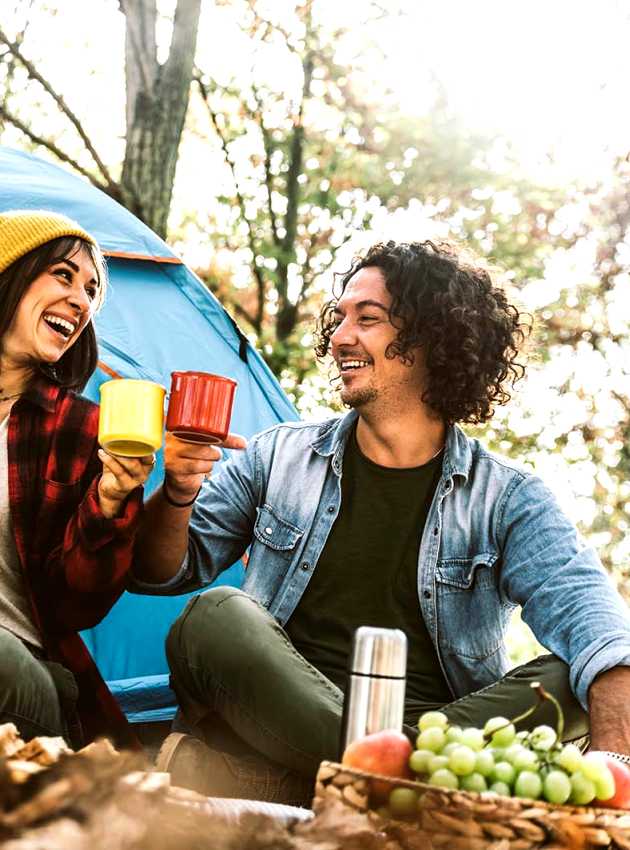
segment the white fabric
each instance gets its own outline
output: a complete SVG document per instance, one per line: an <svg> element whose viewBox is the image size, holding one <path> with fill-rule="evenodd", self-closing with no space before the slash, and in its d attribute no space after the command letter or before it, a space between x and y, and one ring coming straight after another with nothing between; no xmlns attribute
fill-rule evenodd
<svg viewBox="0 0 630 850"><path fill-rule="evenodd" d="M11 523L9 503L8 474L8 459L7 450L9 417L7 415L0 423L0 627L7 629L20 638L38 647L42 647L41 637L32 619L32 612L15 544Z"/></svg>

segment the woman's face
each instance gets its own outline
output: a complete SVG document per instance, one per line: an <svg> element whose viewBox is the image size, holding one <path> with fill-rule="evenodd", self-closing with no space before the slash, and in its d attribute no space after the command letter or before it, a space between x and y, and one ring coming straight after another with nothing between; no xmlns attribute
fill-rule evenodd
<svg viewBox="0 0 630 850"><path fill-rule="evenodd" d="M99 286L97 273L92 259L84 247L65 258L56 262L34 280L21 298L11 324L2 341L2 354L5 367L10 363L20 365L35 362L56 363L76 341L91 319L98 301Z"/></svg>

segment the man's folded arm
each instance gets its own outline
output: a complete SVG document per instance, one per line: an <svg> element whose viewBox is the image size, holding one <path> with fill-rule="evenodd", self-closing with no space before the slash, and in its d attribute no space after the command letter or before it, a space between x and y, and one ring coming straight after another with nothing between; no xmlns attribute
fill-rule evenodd
<svg viewBox="0 0 630 850"><path fill-rule="evenodd" d="M523 476L509 492L502 508L498 534L503 544L502 591L511 601L521 605L523 617L541 643L569 665L571 685L577 698L586 710L592 710L593 694L603 693L607 688L598 686L591 694L591 687L598 677L616 668L623 672L630 656L630 611L592 548L585 545L573 524L563 512L549 489L536 476Z"/></svg>

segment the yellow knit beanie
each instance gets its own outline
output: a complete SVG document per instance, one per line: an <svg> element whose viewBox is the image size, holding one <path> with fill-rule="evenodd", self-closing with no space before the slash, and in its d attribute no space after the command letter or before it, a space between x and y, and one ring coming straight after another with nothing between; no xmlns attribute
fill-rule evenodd
<svg viewBox="0 0 630 850"><path fill-rule="evenodd" d="M79 237L97 247L96 240L73 220L60 213L43 210L13 210L0 213L0 273L4 271L17 260L32 250L58 237L70 236Z"/></svg>

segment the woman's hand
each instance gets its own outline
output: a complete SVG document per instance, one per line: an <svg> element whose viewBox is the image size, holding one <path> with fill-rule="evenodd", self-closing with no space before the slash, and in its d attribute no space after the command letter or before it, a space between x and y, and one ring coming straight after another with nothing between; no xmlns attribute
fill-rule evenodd
<svg viewBox="0 0 630 850"><path fill-rule="evenodd" d="M184 504L194 499L204 479L209 477L215 462L222 457L220 445L195 444L184 441L167 432L165 436L164 453L164 461L168 493L174 501ZM228 434L222 446L229 449L244 449L248 443L243 437L233 434Z"/></svg>
<svg viewBox="0 0 630 850"><path fill-rule="evenodd" d="M139 458L112 456L100 448L98 455L103 464L103 471L98 484L98 492L100 508L105 518L114 518L119 514L123 501L136 488L144 484L155 464L155 455L150 455Z"/></svg>

